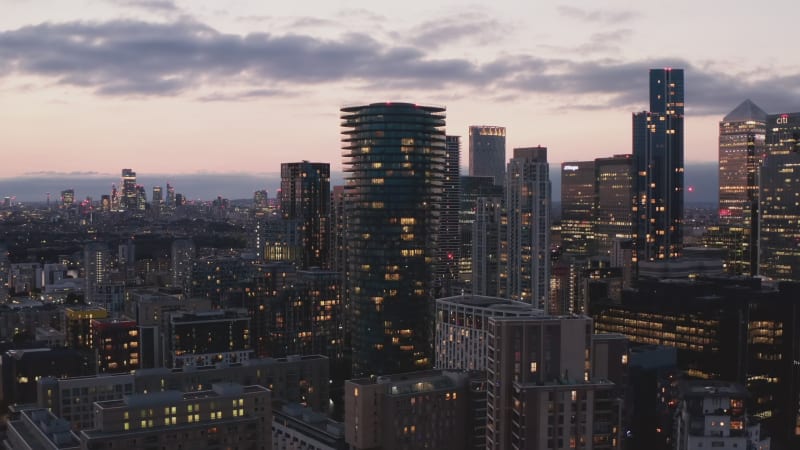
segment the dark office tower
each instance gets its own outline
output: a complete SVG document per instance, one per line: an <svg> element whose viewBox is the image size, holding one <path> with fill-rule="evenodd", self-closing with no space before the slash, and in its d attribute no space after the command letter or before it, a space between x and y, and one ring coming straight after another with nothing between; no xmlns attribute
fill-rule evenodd
<svg viewBox="0 0 800 450"><path fill-rule="evenodd" d="M595 230L595 237L598 255L602 257L610 257L614 246L614 239L627 241L631 239L633 230L631 209L633 200L633 188L632 184L633 172L633 158L628 154L604 158L595 159L595 189L596 201L594 214Z"/></svg>
<svg viewBox="0 0 800 450"><path fill-rule="evenodd" d="M767 116L766 133L766 140L767 152L769 155L778 154L787 154L800 152L800 112L788 113L775 114Z"/></svg>
<svg viewBox="0 0 800 450"><path fill-rule="evenodd" d="M453 283L458 279L460 244L459 215L460 197L460 136L446 136L446 156L445 160L443 192L439 220L439 227L436 278L437 297L452 295Z"/></svg>
<svg viewBox="0 0 800 450"><path fill-rule="evenodd" d="M146 198L146 191L143 185L136 185L136 211L142 212L146 210L147 199Z"/></svg>
<svg viewBox="0 0 800 450"><path fill-rule="evenodd" d="M431 367L433 316L432 315L433 271L435 264L440 207L443 191L446 149L444 108L403 103L376 103L371 105L348 107L341 109L344 163L346 176L345 198L347 222L346 238L350 296L353 376L407 372Z"/></svg>
<svg viewBox="0 0 800 450"><path fill-rule="evenodd" d="M122 187L120 199L120 209L127 211L133 211L137 209L138 199L138 192L136 182L136 173L130 169L122 169L122 181L121 185Z"/></svg>
<svg viewBox="0 0 800 450"><path fill-rule="evenodd" d="M530 303L539 308L546 309L549 296L550 266L550 234L551 188L547 158L547 149L544 147L514 148L514 157L509 161L506 186L507 238L508 264L507 293L511 299Z"/></svg>
<svg viewBox="0 0 800 450"><path fill-rule="evenodd" d="M758 201L758 172L766 152L765 139L767 114L750 100L746 100L725 116L719 125L719 204L720 238L726 243L727 253L726 260L732 273L750 275L757 274L757 229Z"/></svg>
<svg viewBox="0 0 800 450"><path fill-rule="evenodd" d="M111 262L111 255L107 244L98 242L92 242L85 245L84 250L84 293L86 303L90 304L94 302L98 285L104 284L107 280L107 275Z"/></svg>
<svg viewBox="0 0 800 450"><path fill-rule="evenodd" d="M285 220L296 221L302 241L302 256L300 260L300 268L320 267L325 268L329 267L328 254L330 199L330 165L326 163L314 163L306 161L281 164L281 185L280 198L282 215Z"/></svg>
<svg viewBox="0 0 800 450"><path fill-rule="evenodd" d="M761 169L760 206L760 251L759 274L775 279L800 281L800 201L800 152L794 151L787 154L771 154L766 157Z"/></svg>
<svg viewBox="0 0 800 450"><path fill-rule="evenodd" d="M505 180L506 144L506 131L505 127L493 126L470 126L469 131L469 176L488 176L493 177L495 185L502 186Z"/></svg>
<svg viewBox="0 0 800 450"><path fill-rule="evenodd" d="M683 238L684 140L683 122L684 112L684 98L683 69L650 69L650 111L633 114L633 155L636 173L635 180L634 229L637 261L650 261L676 258L680 256Z"/></svg>
<svg viewBox="0 0 800 450"><path fill-rule="evenodd" d="M268 204L268 192L265 190L258 190L254 192L253 205L254 209L263 209L267 208Z"/></svg>
<svg viewBox="0 0 800 450"><path fill-rule="evenodd" d="M346 224L344 186L339 185L332 188L331 201L331 238L329 247L330 253L331 269L343 275L346 269L345 256L345 234Z"/></svg>
<svg viewBox="0 0 800 450"><path fill-rule="evenodd" d="M175 190L173 185L172 187L169 182L166 185L167 195L165 201L166 206L172 208L176 206Z"/></svg>
<svg viewBox="0 0 800 450"><path fill-rule="evenodd" d="M459 216L460 238L459 269L459 279L468 288L473 282L473 274L474 270L472 261L473 249L473 225L476 219L477 203L480 198L497 198L499 204L503 194L502 186L495 185L493 177L461 176L460 181L460 207Z"/></svg>
<svg viewBox="0 0 800 450"><path fill-rule="evenodd" d="M161 186L154 186L153 188L152 201L152 205L153 211L157 214L161 209L163 202L163 192Z"/></svg>
<svg viewBox="0 0 800 450"><path fill-rule="evenodd" d="M585 256L594 254L594 237L593 215L595 196L595 161L579 161L577 162L564 162L561 166L561 233L563 249L567 254Z"/></svg>

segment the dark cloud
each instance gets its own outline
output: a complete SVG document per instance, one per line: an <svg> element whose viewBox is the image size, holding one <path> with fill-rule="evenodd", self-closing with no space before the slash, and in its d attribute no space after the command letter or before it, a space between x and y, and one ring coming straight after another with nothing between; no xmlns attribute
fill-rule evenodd
<svg viewBox="0 0 800 450"><path fill-rule="evenodd" d="M640 13L633 11L614 11L594 9L586 9L570 6L560 6L556 9L562 16L586 22L597 22L614 23L628 21L639 17Z"/></svg>
<svg viewBox="0 0 800 450"><path fill-rule="evenodd" d="M112 3L123 6L159 13L172 13L181 11L174 1L170 0L111 0Z"/></svg>
<svg viewBox="0 0 800 450"><path fill-rule="evenodd" d="M215 92L211 94L198 97L198 100L206 102L232 101L253 100L262 98L279 97L288 97L296 95L296 93L279 89L251 89L247 90L230 92Z"/></svg>
<svg viewBox="0 0 800 450"><path fill-rule="evenodd" d="M687 109L694 114L723 114L748 97L768 111L800 109L800 73L764 74L756 78L700 67L684 59L642 60L546 58L529 55L504 55L482 63L466 58L436 58L426 51L429 46L389 45L363 33L349 33L332 40L305 34L252 33L245 35L227 34L192 20L165 23L119 20L107 22L48 23L0 32L0 77L16 74L43 76L63 85L79 86L105 96L175 96L186 92L203 101L233 101L293 94L305 87L339 82L382 94L392 90L455 95L471 92L489 98L523 96L529 93L564 96L564 104L584 109L607 108L641 109L647 106L647 74L649 68L671 66L686 69ZM604 31L593 38L601 44L612 45L626 38L627 30ZM432 39L448 30L455 37L468 35L468 28L441 26L430 36L419 35L419 39Z"/></svg>

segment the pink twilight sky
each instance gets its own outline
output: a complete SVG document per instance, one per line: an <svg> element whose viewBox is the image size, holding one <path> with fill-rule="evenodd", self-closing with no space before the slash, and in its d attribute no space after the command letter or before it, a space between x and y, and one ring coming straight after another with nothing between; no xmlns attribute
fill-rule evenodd
<svg viewBox="0 0 800 450"><path fill-rule="evenodd" d="M630 152L631 112L646 109L648 67L684 67L686 82L686 161L714 161L717 157L717 125L722 116L748 97L768 112L800 111L800 64L788 36L796 27L797 0L775 0L768 3L683 0L656 3L607 0L603 2L502 0L478 3L406 0L401 2L354 0L333 1L197 0L0 0L0 178L46 172L93 172L118 174L122 167L132 167L139 173L179 174L201 172L269 173L279 171L279 163L304 159L330 162L335 171L340 168L339 106L388 100L446 105L448 134L466 135L469 124L503 125L508 128L508 152L515 146L547 145L552 163ZM462 166L467 164L467 143L462 148Z"/></svg>

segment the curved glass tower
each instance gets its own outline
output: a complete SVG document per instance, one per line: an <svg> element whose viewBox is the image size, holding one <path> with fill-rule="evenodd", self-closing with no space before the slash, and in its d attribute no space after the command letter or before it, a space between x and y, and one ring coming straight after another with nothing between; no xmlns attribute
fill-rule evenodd
<svg viewBox="0 0 800 450"><path fill-rule="evenodd" d="M347 107L341 109L344 168L346 182L345 191L347 278L351 316L351 340L354 377L404 372L428 368L432 364L433 294L440 206L443 190L445 158L445 108L402 103L376 103L371 105Z"/></svg>

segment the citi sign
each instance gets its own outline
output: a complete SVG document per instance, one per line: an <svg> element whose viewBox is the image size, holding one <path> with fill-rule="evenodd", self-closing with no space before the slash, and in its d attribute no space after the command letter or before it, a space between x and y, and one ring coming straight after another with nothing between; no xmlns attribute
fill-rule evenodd
<svg viewBox="0 0 800 450"><path fill-rule="evenodd" d="M776 124L780 125L784 125L788 124L788 122L789 116L785 114L780 116L776 119Z"/></svg>

